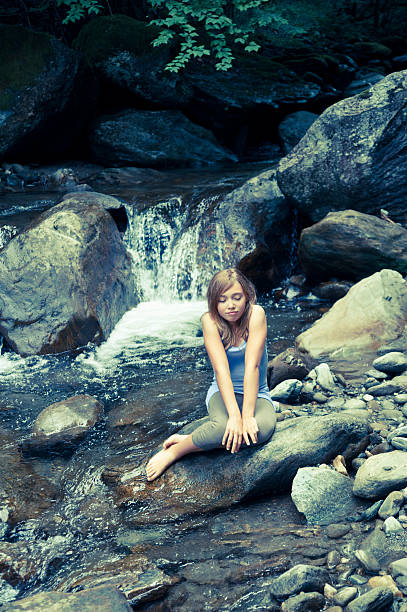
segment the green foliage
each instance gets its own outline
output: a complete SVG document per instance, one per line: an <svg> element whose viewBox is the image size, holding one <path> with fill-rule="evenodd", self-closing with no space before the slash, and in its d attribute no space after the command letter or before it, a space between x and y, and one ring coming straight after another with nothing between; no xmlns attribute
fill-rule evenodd
<svg viewBox="0 0 407 612"><path fill-rule="evenodd" d="M95 15L100 13L103 7L97 0L56 0L57 6L61 6L67 8L67 13L63 21L64 24L81 20L84 16L93 14Z"/></svg>

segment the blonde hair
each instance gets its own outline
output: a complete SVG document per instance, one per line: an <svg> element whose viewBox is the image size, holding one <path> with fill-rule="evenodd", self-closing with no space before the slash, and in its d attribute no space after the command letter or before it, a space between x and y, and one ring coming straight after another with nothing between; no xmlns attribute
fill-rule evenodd
<svg viewBox="0 0 407 612"><path fill-rule="evenodd" d="M248 324L252 305L256 303L256 292L253 283L248 279L244 275L241 271L235 268L229 268L219 272L214 275L209 284L207 292L208 310L218 329L223 343L226 349L230 347L237 339L242 338L247 339L248 333ZM220 296L232 286L236 282L240 283L246 300L245 308L243 314L237 322L236 329L233 331L229 323L221 317L218 311L218 305Z"/></svg>

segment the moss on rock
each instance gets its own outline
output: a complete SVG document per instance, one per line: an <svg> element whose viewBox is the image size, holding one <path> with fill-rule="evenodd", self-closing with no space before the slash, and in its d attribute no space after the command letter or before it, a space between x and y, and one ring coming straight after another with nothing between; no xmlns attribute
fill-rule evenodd
<svg viewBox="0 0 407 612"><path fill-rule="evenodd" d="M158 28L152 26L148 26L142 22L127 16L119 15L97 17L93 19L82 28L78 36L73 43L74 48L82 52L85 58L89 64L95 64L102 61L119 52L128 51L133 53L138 56L153 52L156 50L151 44L158 34Z"/></svg>
<svg viewBox="0 0 407 612"><path fill-rule="evenodd" d="M4 110L12 107L16 94L24 88L33 84L53 55L50 35L43 33L34 32L20 26L0 25L0 109Z"/></svg>

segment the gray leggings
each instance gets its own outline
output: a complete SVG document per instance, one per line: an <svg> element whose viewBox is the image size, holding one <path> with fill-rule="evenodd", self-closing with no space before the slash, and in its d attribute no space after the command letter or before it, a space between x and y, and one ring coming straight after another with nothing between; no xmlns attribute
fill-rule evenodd
<svg viewBox="0 0 407 612"><path fill-rule="evenodd" d="M208 408L209 420L198 427L192 434L192 441L196 446L202 450L208 450L221 447L223 437L228 419L228 413L220 392L216 392L210 397ZM261 444L267 441L272 435L274 431L276 422L276 416L273 404L268 400L264 398L257 398L254 415L259 429L257 444ZM243 398L243 394L235 394L240 411L242 410Z"/></svg>

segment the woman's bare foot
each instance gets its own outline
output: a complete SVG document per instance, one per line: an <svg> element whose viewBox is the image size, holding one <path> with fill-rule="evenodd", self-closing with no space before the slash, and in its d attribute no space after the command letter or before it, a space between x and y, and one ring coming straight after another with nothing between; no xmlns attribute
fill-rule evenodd
<svg viewBox="0 0 407 612"><path fill-rule="evenodd" d="M168 438L164 441L163 445L164 449L168 448L172 445L181 442L187 438L187 435L177 434L173 434Z"/></svg>
<svg viewBox="0 0 407 612"><path fill-rule="evenodd" d="M176 461L177 457L173 452L172 447L166 448L160 451L151 458L146 467L147 479L149 482L159 477L170 465Z"/></svg>

